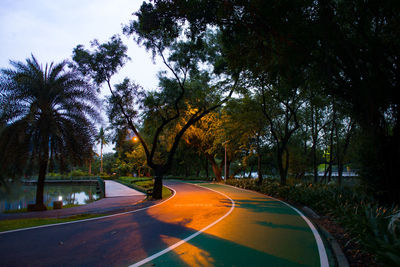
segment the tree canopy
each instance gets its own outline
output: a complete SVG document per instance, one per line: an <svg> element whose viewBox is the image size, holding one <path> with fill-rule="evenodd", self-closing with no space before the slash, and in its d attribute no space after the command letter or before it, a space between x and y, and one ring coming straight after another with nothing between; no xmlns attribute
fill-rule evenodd
<svg viewBox="0 0 400 267"><path fill-rule="evenodd" d="M399 201L396 189L399 184L395 167L400 164L400 110L398 56L400 51L399 24L400 4L397 0L384 1L312 1L306 0L292 1L168 1L159 0L152 3L144 3L137 13L138 20L124 30L130 32L135 29L142 33L138 41L144 38L150 42L143 42L148 48L157 48L156 39L168 44L177 36L184 25L186 38L196 42L202 38L211 27L220 31L220 51L224 57L225 67L231 72L246 71L250 79L256 80L264 76L268 84L273 84L278 80L284 81L291 89L304 88L311 84L310 90L322 95L335 98L337 103L343 106L349 106L348 114L360 124L365 134L364 143L363 174L374 186L379 188L390 199Z"/></svg>

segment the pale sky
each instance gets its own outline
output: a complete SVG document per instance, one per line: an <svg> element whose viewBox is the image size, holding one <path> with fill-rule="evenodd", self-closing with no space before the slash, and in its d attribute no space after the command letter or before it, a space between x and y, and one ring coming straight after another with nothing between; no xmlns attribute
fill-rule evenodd
<svg viewBox="0 0 400 267"><path fill-rule="evenodd" d="M124 42L128 47L128 55L131 59L120 72L112 79L113 84L121 82L125 76L147 89L153 89L158 85L157 72L163 68L159 63L153 64L150 53L146 52L144 48L140 47L132 40L122 34L122 27L135 17L131 14L139 9L143 0L9 0L0 0L0 68L10 68L9 60L24 61L33 54L40 63L60 62L65 59L71 59L73 48L82 43L86 48L90 48L90 41L97 38L100 43L107 41L113 34L119 34ZM112 148L108 146L104 151L111 152Z"/></svg>

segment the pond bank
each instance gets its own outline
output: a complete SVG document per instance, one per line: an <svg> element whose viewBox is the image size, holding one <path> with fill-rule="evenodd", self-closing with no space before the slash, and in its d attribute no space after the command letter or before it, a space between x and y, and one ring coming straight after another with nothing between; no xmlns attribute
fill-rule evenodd
<svg viewBox="0 0 400 267"><path fill-rule="evenodd" d="M143 201L147 197L143 196L131 196L127 197L104 198L88 204L80 206L70 208L55 210L40 211L34 212L29 212L14 214L0 214L0 220L16 219L33 218L63 218L68 217L73 215L84 214L110 214L124 212L134 210L141 207L146 205ZM152 205L153 201L148 201L149 203L147 205Z"/></svg>
<svg viewBox="0 0 400 267"><path fill-rule="evenodd" d="M104 196L100 181L96 180L87 180L71 181L59 180L55 181L49 180L45 182L44 193L44 201L46 206L51 207L54 201L63 201L63 205L83 205L97 200ZM34 204L36 197L36 181L27 180L8 184L6 189L3 189L0 199L0 212L12 210L25 210L29 204Z"/></svg>
<svg viewBox="0 0 400 267"><path fill-rule="evenodd" d="M85 205L65 209L41 211L37 212L31 212L8 214L0 214L0 220L5 219L41 218L63 218L79 214L93 214L116 213L134 210L139 203L146 199L146 195L135 190L113 181L105 181L106 185L106 192L107 197ZM58 186L62 182L69 184L72 182L65 181L61 181L56 183ZM88 181L79 180L81 185ZM96 185L98 181L93 180L89 182L95 182ZM47 184L54 184L53 181ZM151 200L149 204L154 203Z"/></svg>

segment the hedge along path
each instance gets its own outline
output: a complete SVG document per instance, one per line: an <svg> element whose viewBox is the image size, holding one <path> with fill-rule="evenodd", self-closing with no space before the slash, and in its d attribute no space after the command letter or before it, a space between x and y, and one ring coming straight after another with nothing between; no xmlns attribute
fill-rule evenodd
<svg viewBox="0 0 400 267"><path fill-rule="evenodd" d="M145 266L154 264L158 266L166 263L170 264L177 263L177 267L183 263L190 265L219 266L329 266L327 255L322 241L317 231L310 221L299 211L288 204L276 199L255 192L219 184L201 184L201 187L205 187L224 194L233 200L236 208L226 218L196 237L174 249L174 253L167 253L148 262ZM231 205L228 199L226 205Z"/></svg>

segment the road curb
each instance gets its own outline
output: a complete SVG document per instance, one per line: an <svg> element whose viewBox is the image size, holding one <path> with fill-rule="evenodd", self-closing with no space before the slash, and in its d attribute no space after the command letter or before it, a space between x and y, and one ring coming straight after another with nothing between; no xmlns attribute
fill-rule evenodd
<svg viewBox="0 0 400 267"><path fill-rule="evenodd" d="M331 249L335 257L336 263L338 267L348 267L350 266L348 261L339 244L336 240L336 239L330 234L331 233L316 221L321 217L310 208L306 206L305 206L300 209L313 221L313 222L318 228L319 231L327 242Z"/></svg>

